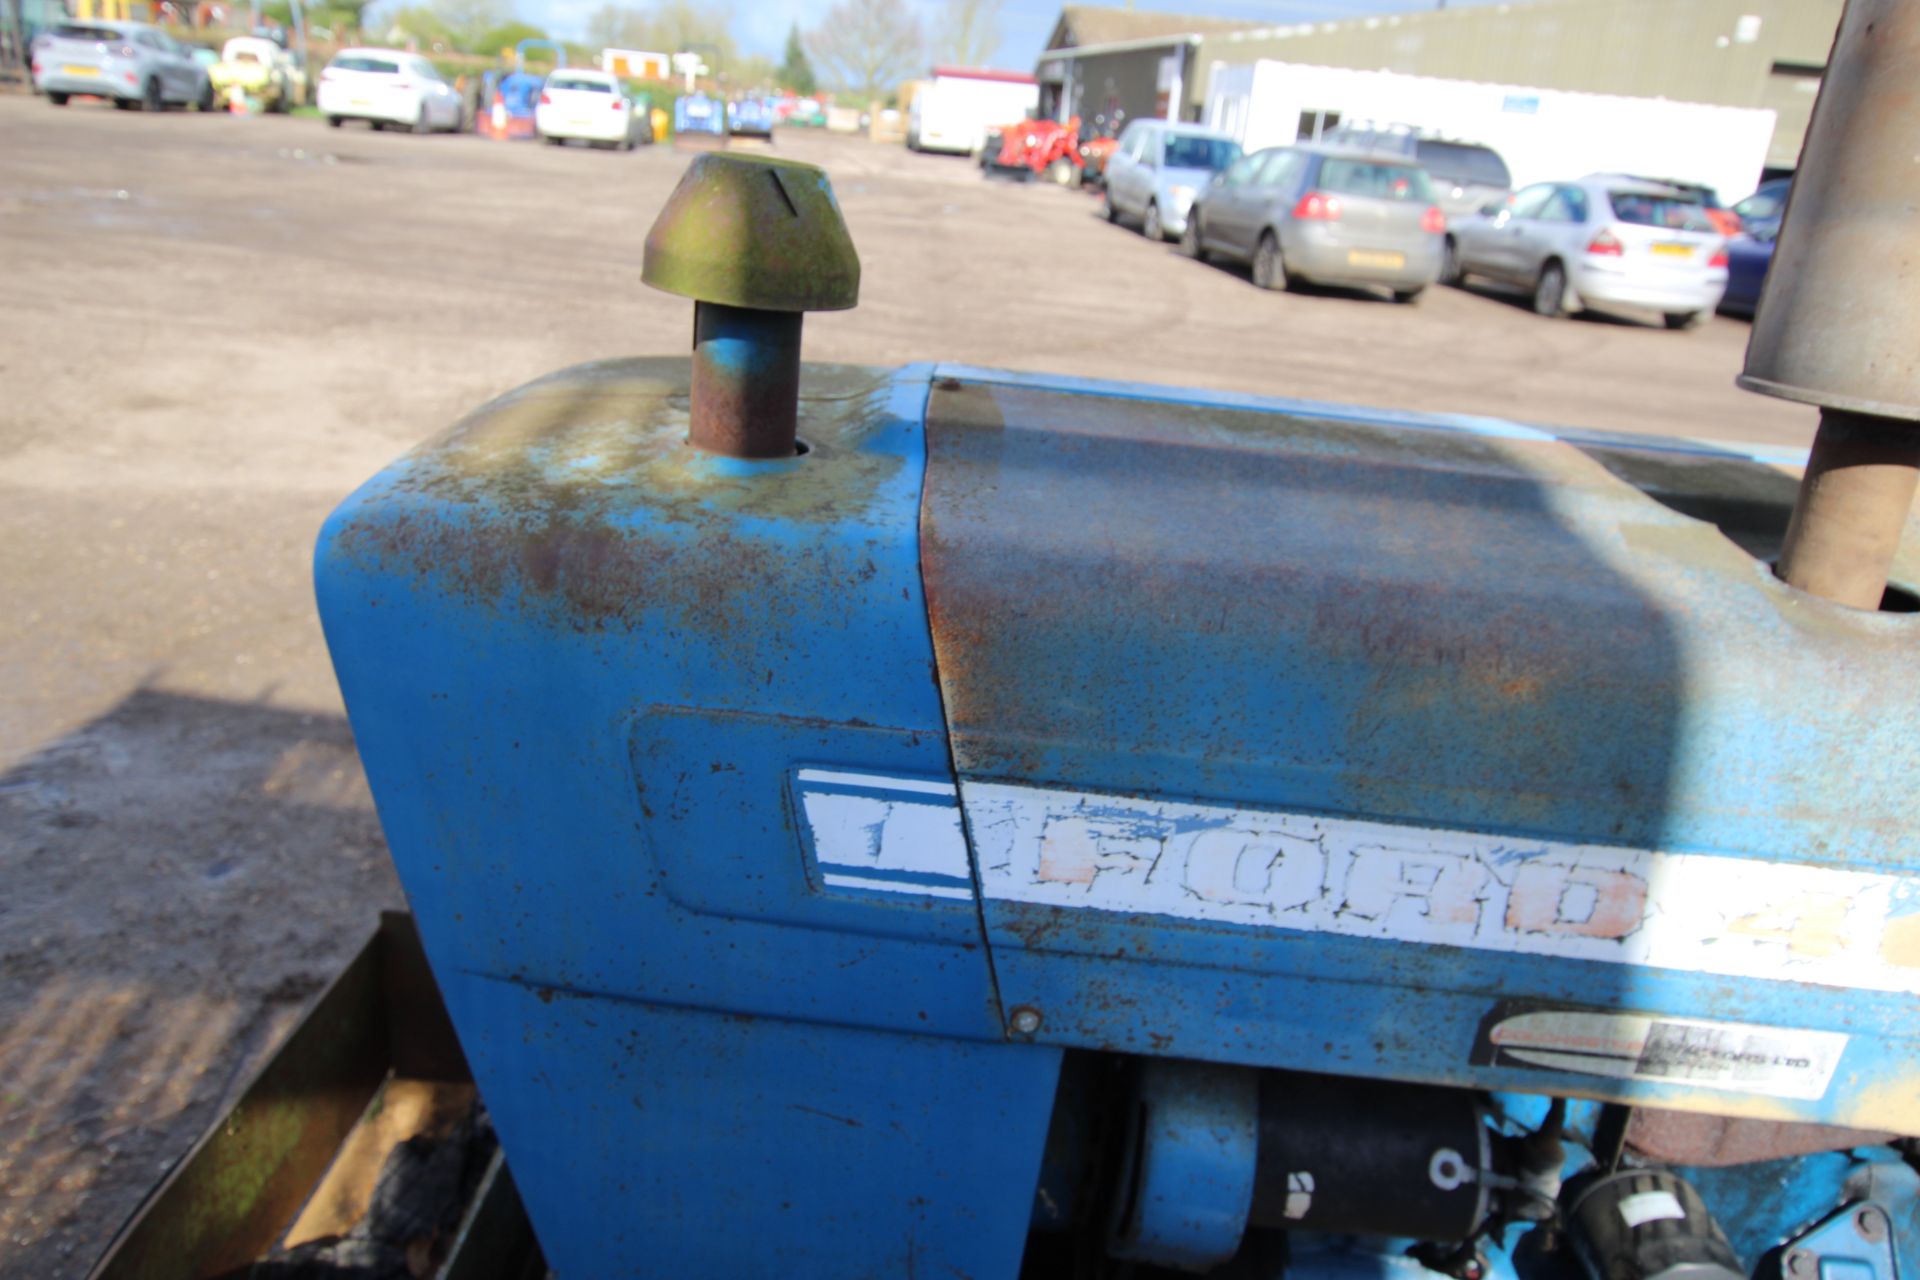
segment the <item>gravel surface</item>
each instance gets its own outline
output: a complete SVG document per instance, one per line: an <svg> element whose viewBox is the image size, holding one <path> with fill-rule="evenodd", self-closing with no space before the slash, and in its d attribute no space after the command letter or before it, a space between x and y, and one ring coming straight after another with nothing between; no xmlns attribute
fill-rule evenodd
<svg viewBox="0 0 1920 1280"><path fill-rule="evenodd" d="M48 1280L82 1275L114 1230L373 926L378 908L399 901L312 611L308 557L320 520L355 483L472 405L557 366L614 355L684 351L691 309L638 284L643 234L687 159L664 146L630 155L324 128L318 121L126 112L0 96L0 569L0 1150L0 1275ZM1098 220L1094 199L1052 187L985 181L969 163L821 135L780 136L779 151L828 166L865 263L861 307L807 321L810 357L877 364L941 360L1763 443L1805 445L1813 411L1735 391L1747 326L1723 318L1692 334L1610 321L1541 322L1514 299L1438 288L1410 308L1352 294L1274 295Z"/></svg>

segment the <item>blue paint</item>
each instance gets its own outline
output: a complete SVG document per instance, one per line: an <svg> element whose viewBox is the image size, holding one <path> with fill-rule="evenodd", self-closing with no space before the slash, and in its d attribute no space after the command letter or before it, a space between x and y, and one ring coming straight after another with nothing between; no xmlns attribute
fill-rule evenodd
<svg viewBox="0 0 1920 1280"><path fill-rule="evenodd" d="M568 371L503 398L374 478L329 519L316 559L316 590L331 649L398 872L550 1260L567 1276L808 1273L826 1275L1007 1274L1018 1258L1052 1099L1057 1049L1008 1046L972 903L825 897L810 887L784 780L800 764L952 779L920 585L917 537L927 371L841 376L803 420L807 458L743 467L692 455L685 445L685 363L609 362ZM729 1266L664 1265L708 1256Z"/></svg>
<svg viewBox="0 0 1920 1280"><path fill-rule="evenodd" d="M1258 1075L1238 1069L1151 1060L1141 1067L1136 1093L1139 1121L1132 1131L1121 1176L1132 1189L1128 1199L1132 1212L1113 1227L1108 1251L1112 1256L1195 1272L1229 1261L1239 1250L1252 1204L1258 1148L1259 1102Z"/></svg>
<svg viewBox="0 0 1920 1280"><path fill-rule="evenodd" d="M687 449L685 362L610 361L566 371L497 400L371 480L327 522L315 564L318 601L362 756L422 938L550 1259L566 1274L1015 1275L1030 1220L1065 1048L1496 1089L1505 1133L1537 1126L1547 1092L1713 1109L1713 1087L1476 1063L1475 1041L1495 1004L1511 999L1847 1034L1852 1038L1828 1096L1766 1103L1780 1117L1847 1122L1912 1099L1919 1021L1908 996L904 892L826 890L822 871L855 870L878 885L964 892L981 876L865 867L820 847L798 799L798 770L825 769L933 785L995 780L1460 828L1501 837L1501 865L1524 863L1547 838L1913 874L1920 847L1905 818L1917 761L1912 619L1821 613L1704 527L1606 475L1566 446L1624 442L1462 415L1425 415L927 366L874 375L822 370L801 416L807 456L747 463ZM1221 1255L1251 1192L1251 1127L1217 1098L1159 1096L1174 1118L1142 1159L1154 1190L1133 1239L1160 1258L1194 1264ZM1749 1261L1831 1211L1867 1171L1898 1201L1897 1165L1844 1153L1737 1171L1687 1170ZM1293 1269L1317 1280L1429 1280L1396 1242L1297 1239ZM934 379L971 381L999 420L965 428L966 458L925 414ZM1515 1227L1489 1258L1498 1280L1554 1280ZM753 363L754 334L724 332L712 356L737 373ZM1743 467L1745 455L1679 441L1631 446ZM822 787L873 801L896 793L856 780ZM1575 1103L1568 1129L1590 1141L1597 1106ZM1038 1011L1038 1031L1009 1036L1009 1009ZM1913 1248L1912 1211L1895 1221L1899 1249Z"/></svg>

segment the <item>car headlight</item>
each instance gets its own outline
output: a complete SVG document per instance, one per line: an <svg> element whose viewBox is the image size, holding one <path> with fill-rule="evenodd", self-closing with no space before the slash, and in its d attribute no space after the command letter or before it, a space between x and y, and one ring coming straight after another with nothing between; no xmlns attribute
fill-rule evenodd
<svg viewBox="0 0 1920 1280"><path fill-rule="evenodd" d="M1196 193L1195 188L1184 185L1171 185L1168 191L1169 196L1176 204L1185 205L1190 204L1194 198Z"/></svg>

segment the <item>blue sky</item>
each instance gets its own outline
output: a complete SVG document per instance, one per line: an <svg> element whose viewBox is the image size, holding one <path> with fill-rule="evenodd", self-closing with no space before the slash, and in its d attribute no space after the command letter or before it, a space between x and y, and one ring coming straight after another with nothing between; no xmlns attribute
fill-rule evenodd
<svg viewBox="0 0 1920 1280"><path fill-rule="evenodd" d="M1141 9L1281 23L1332 19L1433 8L1436 0L1139 0ZM791 23L797 22L804 29L817 22L835 0L733 0L733 32L743 51L779 58ZM1000 15L1002 42L994 65L1030 71L1062 7L1057 0L1005 0ZM563 38L579 38L588 17L604 0L517 0L519 15ZM900 0L918 10L925 30L937 30L942 7L939 0ZM1452 7L1486 0L1447 0ZM644 7L645 0L633 0L635 7Z"/></svg>

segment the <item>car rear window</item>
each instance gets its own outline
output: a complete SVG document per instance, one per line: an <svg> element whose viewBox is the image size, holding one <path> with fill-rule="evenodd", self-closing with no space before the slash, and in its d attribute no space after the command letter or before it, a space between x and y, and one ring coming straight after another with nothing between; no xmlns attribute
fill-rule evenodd
<svg viewBox="0 0 1920 1280"><path fill-rule="evenodd" d="M1385 162L1331 158L1324 161L1316 186L1333 193L1403 202L1431 203L1431 187L1425 170L1410 165Z"/></svg>
<svg viewBox="0 0 1920 1280"><path fill-rule="evenodd" d="M120 32L108 27L74 24L60 24L53 29L53 34L59 38L83 41L120 41L126 38Z"/></svg>
<svg viewBox="0 0 1920 1280"><path fill-rule="evenodd" d="M615 91L611 84L597 80L578 78L554 77L547 81L548 88L584 91L598 93L611 94Z"/></svg>
<svg viewBox="0 0 1920 1280"><path fill-rule="evenodd" d="M331 65L335 69L349 71L394 74L399 74L400 68L397 61L359 55L347 55L335 59Z"/></svg>
<svg viewBox="0 0 1920 1280"><path fill-rule="evenodd" d="M1184 168L1220 171L1232 164L1242 154L1239 145L1224 139L1174 135L1167 137L1164 150L1164 162L1167 168Z"/></svg>
<svg viewBox="0 0 1920 1280"><path fill-rule="evenodd" d="M1423 168L1435 178L1454 185L1472 184L1503 188L1511 186L1511 175L1502 158L1494 151L1484 146L1423 140L1418 143L1418 158Z"/></svg>
<svg viewBox="0 0 1920 1280"><path fill-rule="evenodd" d="M1701 202L1676 195L1670 196L1653 193L1614 190L1607 194L1616 220L1629 224L1675 230L1710 232L1714 230Z"/></svg>

